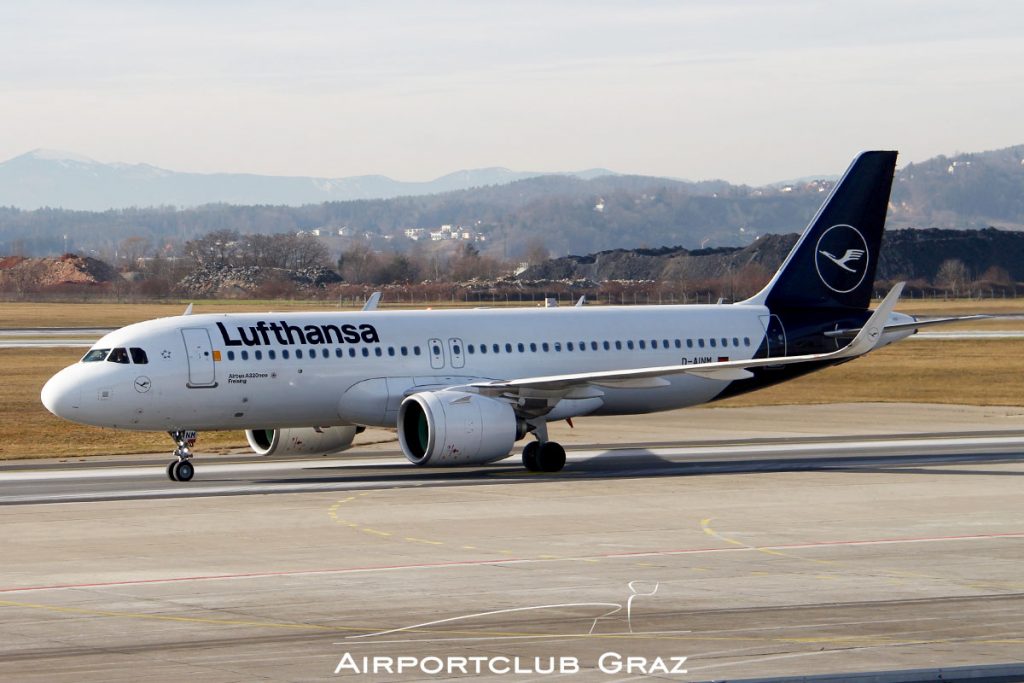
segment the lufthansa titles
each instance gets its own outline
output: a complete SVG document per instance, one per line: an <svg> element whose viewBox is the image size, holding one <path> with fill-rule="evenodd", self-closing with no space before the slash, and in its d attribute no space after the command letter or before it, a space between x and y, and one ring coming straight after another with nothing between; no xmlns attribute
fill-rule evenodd
<svg viewBox="0 0 1024 683"><path fill-rule="evenodd" d="M234 331L230 331L223 323L216 322L226 346L294 345L298 344L309 345L353 343L380 343L379 336L374 326L369 324L315 325L310 324L302 326L289 324L285 321L266 322L261 320L253 325L235 327Z"/></svg>

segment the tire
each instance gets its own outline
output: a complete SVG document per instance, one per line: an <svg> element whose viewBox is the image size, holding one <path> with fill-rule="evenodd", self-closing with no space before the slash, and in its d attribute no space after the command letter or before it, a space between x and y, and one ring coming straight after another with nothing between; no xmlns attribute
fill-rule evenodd
<svg viewBox="0 0 1024 683"><path fill-rule="evenodd" d="M531 441L524 446L522 453L522 459L524 467L529 471L534 472L541 471L538 460L538 456L540 447L539 443L535 441Z"/></svg>
<svg viewBox="0 0 1024 683"><path fill-rule="evenodd" d="M546 472L558 472L562 470L566 461L566 454L564 448L559 444L555 442L546 442L540 446L537 457L537 462L541 471Z"/></svg>
<svg viewBox="0 0 1024 683"><path fill-rule="evenodd" d="M193 478L195 470L193 465L186 459L175 464L174 469L174 474L177 481L184 482L188 482Z"/></svg>
<svg viewBox="0 0 1024 683"><path fill-rule="evenodd" d="M175 460L167 464L166 473L168 478L172 481L177 481L175 473L175 468L179 461Z"/></svg>

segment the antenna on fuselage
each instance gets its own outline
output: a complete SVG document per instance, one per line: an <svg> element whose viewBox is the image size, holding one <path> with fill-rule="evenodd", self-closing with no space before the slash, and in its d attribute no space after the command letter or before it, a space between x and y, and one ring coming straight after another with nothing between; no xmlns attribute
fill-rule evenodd
<svg viewBox="0 0 1024 683"><path fill-rule="evenodd" d="M193 310L193 303L190 302L187 306L183 314L181 315L187 316L192 314Z"/></svg>
<svg viewBox="0 0 1024 683"><path fill-rule="evenodd" d="M362 311L365 312L376 310L379 302L382 296L382 292L378 291L372 294L367 300L362 308Z"/></svg>

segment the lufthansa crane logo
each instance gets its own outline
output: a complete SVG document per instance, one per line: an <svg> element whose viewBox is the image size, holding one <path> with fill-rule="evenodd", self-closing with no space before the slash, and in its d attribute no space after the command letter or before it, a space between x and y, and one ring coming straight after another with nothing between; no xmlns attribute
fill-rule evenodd
<svg viewBox="0 0 1024 683"><path fill-rule="evenodd" d="M861 232L852 226L845 224L839 224L826 229L819 239L816 247L815 260L816 269L822 282L832 291L842 294L853 291L862 283L867 273L870 260L870 255L866 241Z"/></svg>

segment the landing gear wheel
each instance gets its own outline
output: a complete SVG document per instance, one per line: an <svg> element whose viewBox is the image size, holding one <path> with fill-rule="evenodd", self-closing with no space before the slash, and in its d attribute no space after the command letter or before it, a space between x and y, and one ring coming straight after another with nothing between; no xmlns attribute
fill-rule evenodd
<svg viewBox="0 0 1024 683"><path fill-rule="evenodd" d="M168 478L173 481L184 482L190 481L194 475L194 466L189 462L192 457L190 448L195 442L197 434L195 431L183 430L176 430L167 432L175 442L175 448L172 454L176 459L167 466L166 471Z"/></svg>
<svg viewBox="0 0 1024 683"><path fill-rule="evenodd" d="M550 441L540 445L536 459L540 471L547 472L557 472L562 470L566 461L566 454L564 449L560 444Z"/></svg>
<svg viewBox="0 0 1024 683"><path fill-rule="evenodd" d="M522 459L524 467L529 471L534 472L541 471L538 461L538 456L540 445L538 441L531 441L524 446L522 453Z"/></svg>
<svg viewBox="0 0 1024 683"><path fill-rule="evenodd" d="M175 480L182 482L188 482L194 477L194 466L187 460L182 460L172 465L173 473Z"/></svg>

